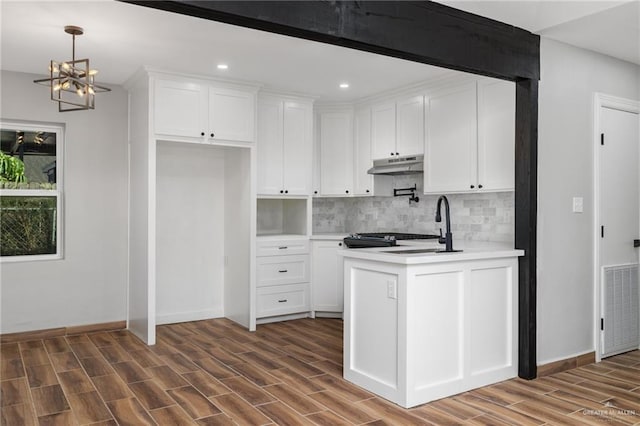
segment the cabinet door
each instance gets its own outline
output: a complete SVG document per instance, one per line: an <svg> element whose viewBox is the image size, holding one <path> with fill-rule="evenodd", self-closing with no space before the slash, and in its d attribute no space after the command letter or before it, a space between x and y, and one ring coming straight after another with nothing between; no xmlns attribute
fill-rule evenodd
<svg viewBox="0 0 640 426"><path fill-rule="evenodd" d="M285 101L284 105L283 166L283 170L284 182L283 187L286 193L290 195L309 195L311 191L312 163L312 109L310 105L296 102Z"/></svg>
<svg viewBox="0 0 640 426"><path fill-rule="evenodd" d="M515 84L511 82L495 80L483 81L478 82L478 185L483 190L491 191L502 190L514 190L515 161Z"/></svg>
<svg viewBox="0 0 640 426"><path fill-rule="evenodd" d="M476 82L467 84L428 95L425 125L426 129L424 184L424 193L459 192L476 191L477 145Z"/></svg>
<svg viewBox="0 0 640 426"><path fill-rule="evenodd" d="M312 241L312 296L313 310L327 312L343 312L343 258L337 255L337 251L342 248L342 242L336 241Z"/></svg>
<svg viewBox="0 0 640 426"><path fill-rule="evenodd" d="M207 88L195 83L166 80L156 80L154 98L154 125L156 134L189 137L203 138L207 129Z"/></svg>
<svg viewBox="0 0 640 426"><path fill-rule="evenodd" d="M371 110L367 108L356 112L355 117L354 130L355 128L354 141L354 191L355 195L373 195L373 176L366 172L372 167L371 146Z"/></svg>
<svg viewBox="0 0 640 426"><path fill-rule="evenodd" d="M279 194L283 189L283 106L282 101L266 99L261 99L258 104L258 130L257 153L257 172L258 176L257 187L257 194L272 195Z"/></svg>
<svg viewBox="0 0 640 426"><path fill-rule="evenodd" d="M254 122L255 94L233 89L211 87L209 94L209 136L215 140L220 140L254 142Z"/></svg>
<svg viewBox="0 0 640 426"><path fill-rule="evenodd" d="M322 195L349 195L353 193L352 187L353 181L353 146L352 123L352 112L331 112L321 113L320 120L320 186Z"/></svg>
<svg viewBox="0 0 640 426"><path fill-rule="evenodd" d="M371 128L372 150L372 159L379 159L388 158L396 155L396 110L395 101L390 103L380 104L372 107L372 124Z"/></svg>
<svg viewBox="0 0 640 426"><path fill-rule="evenodd" d="M400 156L424 154L424 96L420 95L405 99L397 102L397 116L396 145L397 151Z"/></svg>

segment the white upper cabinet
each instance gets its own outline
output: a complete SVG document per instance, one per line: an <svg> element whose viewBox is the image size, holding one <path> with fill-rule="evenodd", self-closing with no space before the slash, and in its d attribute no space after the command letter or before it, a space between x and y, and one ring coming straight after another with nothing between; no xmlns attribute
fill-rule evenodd
<svg viewBox="0 0 640 426"><path fill-rule="evenodd" d="M257 147L257 193L270 195L275 194L279 194L283 189L283 102L276 99L264 99L261 97L258 102L258 124Z"/></svg>
<svg viewBox="0 0 640 426"><path fill-rule="evenodd" d="M475 190L476 180L477 156L476 152L477 138L476 87L475 81L470 83L432 93L428 96L426 114L426 130L424 184L424 192L455 192Z"/></svg>
<svg viewBox="0 0 640 426"><path fill-rule="evenodd" d="M319 123L320 178L320 195L353 195L353 110L349 110L320 112L318 117Z"/></svg>
<svg viewBox="0 0 640 426"><path fill-rule="evenodd" d="M372 154L372 159L379 159L388 158L396 155L396 107L395 102L387 102L387 103L375 105L371 108L371 132Z"/></svg>
<svg viewBox="0 0 640 426"><path fill-rule="evenodd" d="M194 138L195 142L212 143L217 141L254 142L255 102L255 93L252 89L244 91L239 89L215 86L212 82L202 81L176 79L159 79L155 80L154 105L154 126L155 134L166 136L176 136L182 138Z"/></svg>
<svg viewBox="0 0 640 426"><path fill-rule="evenodd" d="M431 92L427 98L424 186L424 193L492 191L510 190L514 189L515 103L515 87L513 83L489 79L483 79Z"/></svg>
<svg viewBox="0 0 640 426"><path fill-rule="evenodd" d="M258 194L265 195L309 195L311 190L312 143L312 104L308 102L299 102L272 97L261 97L258 104L258 141L257 148L258 170Z"/></svg>
<svg viewBox="0 0 640 426"><path fill-rule="evenodd" d="M209 87L209 137L215 139L250 142L254 140L254 124L255 94L228 88Z"/></svg>
<svg viewBox="0 0 640 426"><path fill-rule="evenodd" d="M170 80L162 80L158 79L155 83L155 96L154 121L156 134L190 137L203 137L208 125L207 121L208 109L207 101L208 97L207 88L195 83Z"/></svg>
<svg viewBox="0 0 640 426"><path fill-rule="evenodd" d="M354 128L355 132L354 137L354 195L374 195L373 186L374 182L373 175L366 173L372 167L371 142L371 110L368 108L356 110Z"/></svg>
<svg viewBox="0 0 640 426"><path fill-rule="evenodd" d="M478 85L478 184L482 185L482 189L489 191L510 190L514 189L515 160L515 84L511 82L498 80L479 80Z"/></svg>
<svg viewBox="0 0 640 426"><path fill-rule="evenodd" d="M424 95L419 95L397 101L396 149L396 153L402 156L423 154L424 150Z"/></svg>
<svg viewBox="0 0 640 426"><path fill-rule="evenodd" d="M284 103L284 128L283 143L284 169L284 188L289 194L298 195L309 195L311 191L312 155L312 122L313 116L312 105L296 102L288 101Z"/></svg>
<svg viewBox="0 0 640 426"><path fill-rule="evenodd" d="M393 102L388 102L376 105L371 108L372 114L371 123L372 159L381 159L399 156L417 155L424 153L424 96L419 94Z"/></svg>

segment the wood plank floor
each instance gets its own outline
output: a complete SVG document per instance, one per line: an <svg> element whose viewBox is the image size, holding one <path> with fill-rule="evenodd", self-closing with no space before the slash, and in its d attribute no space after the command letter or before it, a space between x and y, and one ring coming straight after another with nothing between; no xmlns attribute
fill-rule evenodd
<svg viewBox="0 0 640 426"><path fill-rule="evenodd" d="M532 381L511 380L406 410L342 380L342 321L331 319L306 319L259 326L257 332L251 333L224 319L158 326L158 345L147 347L127 331L85 334L1 345L0 363L0 405L2 425L233 425L355 425L605 425L640 425L640 351L629 352L604 361Z"/></svg>

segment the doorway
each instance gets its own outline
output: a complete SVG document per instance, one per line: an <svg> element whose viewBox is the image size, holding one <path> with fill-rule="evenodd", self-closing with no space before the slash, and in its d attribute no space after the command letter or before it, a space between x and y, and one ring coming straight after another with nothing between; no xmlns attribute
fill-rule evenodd
<svg viewBox="0 0 640 426"><path fill-rule="evenodd" d="M596 93L594 101L594 186L595 190L594 205L594 236L595 258L594 264L596 329L595 334L596 350L596 360L638 348L640 344L640 297L639 293L640 205L640 103L633 101Z"/></svg>

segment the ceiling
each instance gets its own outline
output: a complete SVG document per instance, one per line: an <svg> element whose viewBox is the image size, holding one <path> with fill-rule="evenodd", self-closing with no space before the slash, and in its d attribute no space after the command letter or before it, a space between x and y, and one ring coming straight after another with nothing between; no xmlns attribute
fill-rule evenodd
<svg viewBox="0 0 640 426"><path fill-rule="evenodd" d="M85 28L85 34L76 39L77 58L90 57L92 68L99 69L97 83L122 84L143 65L161 69L257 82L269 88L312 95L320 101L351 101L453 72L444 69L341 47L258 31L108 0L60 1L0 0L1 69L45 75L49 59L65 60L71 57L71 37L63 31L64 25L77 25ZM454 7L511 24L545 36L640 64L639 1L442 1ZM220 63L227 63L230 69L222 71L215 67ZM351 86L345 90L338 87L341 82L348 82Z"/></svg>

